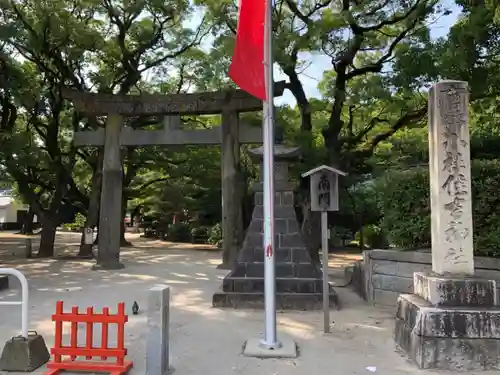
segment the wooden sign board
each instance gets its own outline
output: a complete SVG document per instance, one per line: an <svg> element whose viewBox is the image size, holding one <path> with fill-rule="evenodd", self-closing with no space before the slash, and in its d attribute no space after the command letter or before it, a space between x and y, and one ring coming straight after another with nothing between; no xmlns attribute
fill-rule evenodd
<svg viewBox="0 0 500 375"><path fill-rule="evenodd" d="M339 211L338 176L340 175L345 177L346 173L331 167L324 166L320 166L303 174L302 177L310 177L311 210L324 212L329 211Z"/></svg>
<svg viewBox="0 0 500 375"><path fill-rule="evenodd" d="M328 171L321 171L310 176L311 204L311 211L339 211L338 198L338 176Z"/></svg>

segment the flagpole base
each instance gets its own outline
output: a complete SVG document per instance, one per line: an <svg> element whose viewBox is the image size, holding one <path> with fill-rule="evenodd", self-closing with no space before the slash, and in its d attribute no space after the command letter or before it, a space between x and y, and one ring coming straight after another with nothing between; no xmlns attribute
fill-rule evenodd
<svg viewBox="0 0 500 375"><path fill-rule="evenodd" d="M247 357L266 358L295 358L298 356L297 345L295 341L289 337L284 336L280 335L280 342L278 342L274 345L263 344L262 339L258 338L252 338L246 341L243 348L243 355Z"/></svg>

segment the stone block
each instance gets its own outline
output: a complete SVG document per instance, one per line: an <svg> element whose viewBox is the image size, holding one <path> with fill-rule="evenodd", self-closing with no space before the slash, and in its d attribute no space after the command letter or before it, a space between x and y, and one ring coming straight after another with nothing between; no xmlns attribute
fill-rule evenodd
<svg viewBox="0 0 500 375"><path fill-rule="evenodd" d="M261 233L248 233L245 239L245 245L249 247L254 248L262 247L263 245L263 234Z"/></svg>
<svg viewBox="0 0 500 375"><path fill-rule="evenodd" d="M253 219L249 225L247 231L247 233L262 233L263 231L263 219Z"/></svg>
<svg viewBox="0 0 500 375"><path fill-rule="evenodd" d="M277 278L295 277L295 273L294 264L292 263L279 263L281 264L276 264L275 269L275 274Z"/></svg>
<svg viewBox="0 0 500 375"><path fill-rule="evenodd" d="M282 248L304 248L305 251L305 248L301 233L297 233L293 234L283 234L279 236L279 247Z"/></svg>
<svg viewBox="0 0 500 375"><path fill-rule="evenodd" d="M374 288L384 290L401 293L412 293L413 289L413 279L409 278L405 278L396 276L379 274L375 274L372 278L372 283Z"/></svg>
<svg viewBox="0 0 500 375"><path fill-rule="evenodd" d="M395 275L396 277L397 273L397 263L391 261L381 260L373 260L372 265L372 270L373 274Z"/></svg>
<svg viewBox="0 0 500 375"><path fill-rule="evenodd" d="M146 375L164 375L168 373L170 369L169 362L169 308L170 290L168 286L162 285L158 285L153 287L149 290L147 318L147 328L148 332L146 346Z"/></svg>
<svg viewBox="0 0 500 375"><path fill-rule="evenodd" d="M264 263L250 263L246 265L246 271L243 276L250 277L264 277ZM236 274L235 272L235 276L237 276Z"/></svg>
<svg viewBox="0 0 500 375"><path fill-rule="evenodd" d="M263 206L259 205L255 205L253 210L252 219L263 219Z"/></svg>
<svg viewBox="0 0 500 375"><path fill-rule="evenodd" d="M288 262L292 262L292 254L291 249L287 249L279 248L275 250L275 259L276 263Z"/></svg>
<svg viewBox="0 0 500 375"><path fill-rule="evenodd" d="M281 193L281 204L284 206L293 206L294 204L294 193L292 192L286 191Z"/></svg>
<svg viewBox="0 0 500 375"><path fill-rule="evenodd" d="M293 233L301 233L299 225L296 219L288 219L287 222L287 229L288 233L292 234Z"/></svg>
<svg viewBox="0 0 500 375"><path fill-rule="evenodd" d="M212 304L214 307L225 308L239 308L260 309L264 308L264 293L229 293L221 291L213 294ZM296 310L305 311L322 309L322 293L276 293L276 306L278 310ZM338 296L332 288L329 292L330 297L329 300L331 307L340 308Z"/></svg>
<svg viewBox="0 0 500 375"><path fill-rule="evenodd" d="M304 248L292 248L290 249L291 253L291 261L295 263L307 263L311 262L311 260L308 251Z"/></svg>
<svg viewBox="0 0 500 375"><path fill-rule="evenodd" d="M285 277L276 277L276 293L322 293L322 280L318 278L307 278ZM235 277L232 273L223 280L222 289L224 292L245 293L263 293L264 289L264 284L265 282L263 277Z"/></svg>
<svg viewBox="0 0 500 375"><path fill-rule="evenodd" d="M50 358L50 355L42 336L35 333L30 333L27 338L19 337L15 337L5 343L0 360L0 370L12 372L31 372L48 362Z"/></svg>
<svg viewBox="0 0 500 375"><path fill-rule="evenodd" d="M470 276L464 278L441 276L428 273L414 273L414 293L436 306L451 306L455 307L470 306L492 307L497 305L496 282L493 280L488 280Z"/></svg>
<svg viewBox="0 0 500 375"><path fill-rule="evenodd" d="M0 291L5 290L9 288L9 277L6 275L0 275Z"/></svg>
<svg viewBox="0 0 500 375"><path fill-rule="evenodd" d="M237 261L242 263L251 262L252 262L255 256L254 252L255 252L254 248L251 248L246 246L239 252Z"/></svg>
<svg viewBox="0 0 500 375"><path fill-rule="evenodd" d="M296 219L294 207L292 206L277 206L279 207L275 207L274 213L276 218Z"/></svg>
<svg viewBox="0 0 500 375"><path fill-rule="evenodd" d="M397 345L406 352L419 368L427 369L434 368L456 371L487 370L500 369L500 309L478 307L474 308L438 307L416 295L401 295L398 300L398 304L394 337Z"/></svg>
<svg viewBox="0 0 500 375"><path fill-rule="evenodd" d="M275 233L277 234L281 234L283 235L287 233L288 232L288 228L287 223L288 220L284 219L275 219L275 227L274 225Z"/></svg>
<svg viewBox="0 0 500 375"><path fill-rule="evenodd" d="M263 192L256 192L254 195L254 204L257 206L263 206L264 199L263 196ZM275 198L274 202L275 206L279 206L283 205L283 192L276 192L275 194ZM292 206L293 204L293 196L292 198Z"/></svg>
<svg viewBox="0 0 500 375"><path fill-rule="evenodd" d="M408 263L397 263L396 272L396 276L413 278L414 273L417 272L431 272L432 268L430 264Z"/></svg>

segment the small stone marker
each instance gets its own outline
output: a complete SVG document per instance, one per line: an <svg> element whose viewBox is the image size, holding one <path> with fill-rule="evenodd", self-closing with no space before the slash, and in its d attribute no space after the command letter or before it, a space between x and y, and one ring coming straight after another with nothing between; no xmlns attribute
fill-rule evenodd
<svg viewBox="0 0 500 375"><path fill-rule="evenodd" d="M468 122L468 90L466 82L454 81L442 81L432 87L429 96L429 151L431 211L432 253L432 270L438 274L474 274L472 206L471 199L470 148Z"/></svg>
<svg viewBox="0 0 500 375"><path fill-rule="evenodd" d="M157 285L149 289L147 319L147 326L148 332L146 348L146 375L164 375L169 373L169 309L170 287L163 285Z"/></svg>
<svg viewBox="0 0 500 375"><path fill-rule="evenodd" d="M93 230L94 229L86 227L88 228L84 228L84 244L88 245L92 245L94 241L93 234Z"/></svg>
<svg viewBox="0 0 500 375"><path fill-rule="evenodd" d="M27 238L25 241L25 257L27 258L31 258L32 256L32 240L31 238Z"/></svg>

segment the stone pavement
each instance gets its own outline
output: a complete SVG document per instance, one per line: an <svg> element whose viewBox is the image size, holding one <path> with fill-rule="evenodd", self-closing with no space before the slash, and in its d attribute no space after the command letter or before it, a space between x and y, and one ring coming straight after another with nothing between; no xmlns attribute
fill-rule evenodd
<svg viewBox="0 0 500 375"><path fill-rule="evenodd" d="M125 301L131 319L126 327L126 345L129 349L129 358L136 363L131 375L145 373L145 356L146 314L131 315L131 305L135 299L141 308L146 308L147 289L159 282L171 286L171 362L177 374L198 375L205 373L221 375L263 375L286 374L337 375L368 374L375 369L377 374L390 375L423 374L434 375L438 372L417 370L395 350L392 338L394 311L368 307L347 289L337 289L345 305L343 310L332 312L332 334L322 334L322 312L287 312L278 314L278 330L294 337L300 348L299 358L283 360L246 358L240 354L245 339L259 335L263 329L263 312L248 310L224 310L211 308L211 298L227 271L215 269L221 258L218 251L193 251L191 246L133 239L135 247L123 249L123 261L127 268L117 271L90 271L92 261L42 259L22 260L5 253L0 257L0 267L15 267L25 273L30 282L30 327L43 335L49 347L53 346L53 325L50 319L57 300L63 300L66 306L78 305L82 308L89 306L101 307L109 306L113 312L118 302ZM20 325L19 307L0 306L0 340L2 344L18 332ZM17 284L12 282L13 289L0 293L0 299L19 299ZM14 246L14 241L0 237L0 247L4 240ZM57 241L68 244L60 235ZM75 237L75 245L80 240Z"/></svg>

